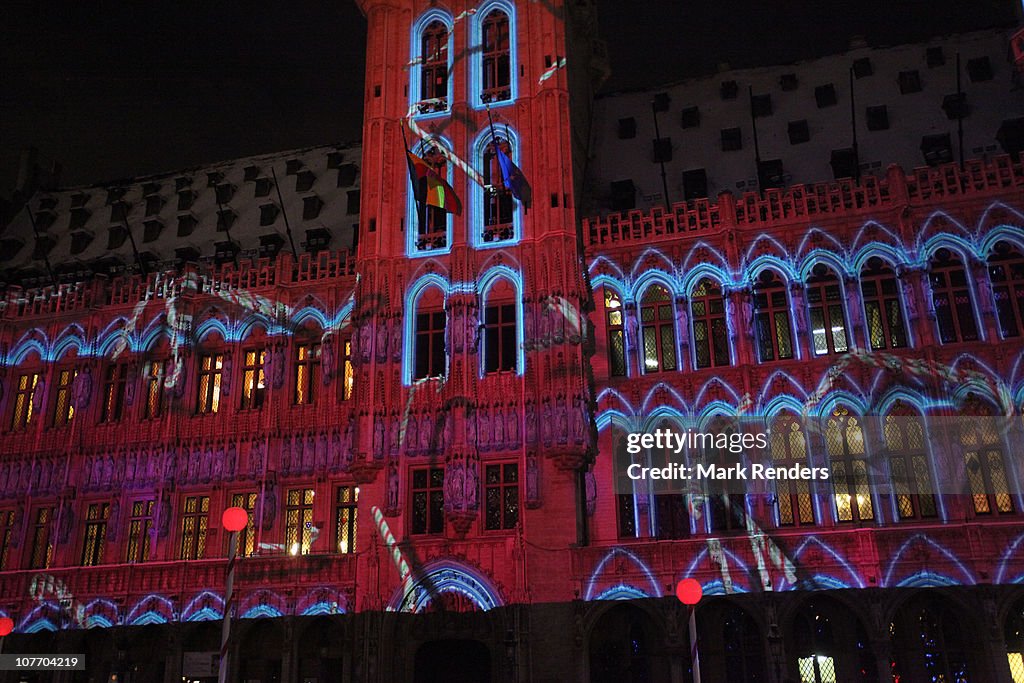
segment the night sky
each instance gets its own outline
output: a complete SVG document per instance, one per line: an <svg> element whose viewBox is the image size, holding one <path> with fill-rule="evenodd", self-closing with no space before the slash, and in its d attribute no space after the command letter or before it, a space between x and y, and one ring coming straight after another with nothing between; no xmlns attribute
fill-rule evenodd
<svg viewBox="0 0 1024 683"><path fill-rule="evenodd" d="M20 148L35 144L44 158L63 165L62 185L99 182L183 168L235 157L313 145L356 140L360 137L365 21L351 0L323 2L183 3L40 3L18 0L5 6L0 48L0 194L7 195L13 186ZM713 71L723 61L735 68L770 63L785 63L844 50L852 35L864 35L873 46L920 40L929 36L1014 23L1016 9L1013 0L720 0L599 0L603 37L608 41L613 73L606 90L651 86Z"/></svg>

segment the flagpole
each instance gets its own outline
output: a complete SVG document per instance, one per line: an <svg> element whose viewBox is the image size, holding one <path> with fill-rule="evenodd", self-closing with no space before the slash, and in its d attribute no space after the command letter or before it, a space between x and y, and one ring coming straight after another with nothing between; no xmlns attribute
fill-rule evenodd
<svg viewBox="0 0 1024 683"><path fill-rule="evenodd" d="M406 158L407 166L410 177L410 181L413 185L412 189L417 218L417 228L420 235L425 235L424 224L424 219L426 211L425 206L421 207L418 195L418 189L415 185L413 178L415 174L410 156L411 152L408 142L405 128L407 127L404 118L400 126L402 135Z"/></svg>

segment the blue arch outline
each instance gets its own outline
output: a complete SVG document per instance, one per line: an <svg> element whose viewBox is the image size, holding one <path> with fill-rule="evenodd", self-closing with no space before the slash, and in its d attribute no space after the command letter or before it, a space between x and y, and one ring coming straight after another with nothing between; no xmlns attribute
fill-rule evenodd
<svg viewBox="0 0 1024 683"><path fill-rule="evenodd" d="M484 312L491 288L500 280L504 280L510 283L515 292L516 328L516 376L523 376L526 369L523 301L524 295L521 273L506 265L493 265L485 271L478 280L479 298L479 311ZM479 349L478 369L479 377L483 378L485 374L486 361L484 349Z"/></svg>
<svg viewBox="0 0 1024 683"><path fill-rule="evenodd" d="M420 250L416 249L415 243L419 233L419 214L410 180L405 180L405 235L406 255L410 258L420 258L441 255L450 253L453 241L453 214L445 211L446 229L446 237L445 246L439 248ZM431 136L413 143L412 152L422 157L427 147L432 146L442 148L446 158L451 159L453 150L451 141L443 136ZM454 163L446 163L446 181L452 186Z"/></svg>
<svg viewBox="0 0 1024 683"><path fill-rule="evenodd" d="M414 354L415 348L415 321L418 304L424 292L431 287L437 287L441 292L443 297L446 316L446 329L449 322L447 318L447 302L451 286L447 279L435 273L427 273L419 277L406 291L404 304L402 381L404 386L410 386L412 382L412 377L415 360Z"/></svg>
<svg viewBox="0 0 1024 683"><path fill-rule="evenodd" d="M423 13L413 24L410 31L410 58L408 100L409 111L413 118L420 120L449 116L454 102L453 89L454 22L450 13L435 6ZM441 111L424 114L418 114L417 104L423 100L421 92L422 58L422 32L433 20L437 20L445 25L448 31L447 62L447 107Z"/></svg>
<svg viewBox="0 0 1024 683"><path fill-rule="evenodd" d="M518 57L516 4L507 0L488 0L480 5L470 20L469 52L472 56L469 72L468 89L470 106L476 110L486 109L485 105L475 94L482 92L483 76L483 43L482 28L484 20L490 12L497 9L503 11L509 19L509 61L510 95L509 99L490 103L490 108L495 109L515 104L518 98L518 76L517 71Z"/></svg>
<svg viewBox="0 0 1024 683"><path fill-rule="evenodd" d="M389 602L388 611L420 612L429 604L434 595L439 595L446 592L456 592L468 598L482 611L487 611L504 604L497 589L487 576L459 562L445 559L428 564L415 580L407 582L400 587Z"/></svg>
<svg viewBox="0 0 1024 683"><path fill-rule="evenodd" d="M482 233L484 222L484 187L471 184L468 189L472 193L469 198L468 233L469 243L474 249L481 250L517 245L524 236L523 204L518 200L513 198L513 238L491 242L483 242ZM471 163L477 168L483 169L483 158L485 149L492 141L491 129L487 127L482 129L470 145L471 155ZM512 151L512 162L521 167L521 138L513 127L502 125L500 129L496 129L498 136L508 141Z"/></svg>

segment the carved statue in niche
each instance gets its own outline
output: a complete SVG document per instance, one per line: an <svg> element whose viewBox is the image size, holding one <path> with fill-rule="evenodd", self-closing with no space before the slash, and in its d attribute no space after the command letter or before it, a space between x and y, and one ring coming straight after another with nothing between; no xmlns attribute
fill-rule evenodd
<svg viewBox="0 0 1024 683"><path fill-rule="evenodd" d="M465 474L465 495L466 509L475 511L478 507L478 484L479 480L478 471L478 458L472 456L467 459Z"/></svg>
<svg viewBox="0 0 1024 683"><path fill-rule="evenodd" d="M431 440L433 436L433 419L429 413L425 413L420 424L420 449L425 453L430 451Z"/></svg>
<svg viewBox="0 0 1024 683"><path fill-rule="evenodd" d="M117 542L118 532L121 526L120 519L120 501L116 497L111 504L106 532L107 540L113 542Z"/></svg>
<svg viewBox="0 0 1024 683"><path fill-rule="evenodd" d="M224 355L221 377L221 392L222 396L230 396L231 392L232 370L232 358L230 353Z"/></svg>
<svg viewBox="0 0 1024 683"><path fill-rule="evenodd" d="M459 306L454 312L454 318L451 326L452 330L451 335L451 345L454 353L462 353L467 330L465 329L466 322L464 318L463 306Z"/></svg>
<svg viewBox="0 0 1024 683"><path fill-rule="evenodd" d="M70 532L74 526L75 518L72 504L70 500L63 500L58 511L59 521L59 525L57 529L57 542L60 546L66 544L70 536ZM108 522L108 530L111 525Z"/></svg>
<svg viewBox="0 0 1024 683"><path fill-rule="evenodd" d="M124 480L126 485L131 485L135 482L136 466L136 461L134 453L130 452L126 455L125 476Z"/></svg>
<svg viewBox="0 0 1024 683"><path fill-rule="evenodd" d="M332 431L328 456L328 462L330 469L335 470L341 467L342 449L342 445L341 432L337 429Z"/></svg>
<svg viewBox="0 0 1024 683"><path fill-rule="evenodd" d="M524 349L531 350L536 342L536 326L534 317L535 313L533 304L528 299L524 299L523 305L524 325Z"/></svg>
<svg viewBox="0 0 1024 683"><path fill-rule="evenodd" d="M391 359L396 362L401 360L401 349L402 331L401 329L402 315L395 315L391 322L391 327L389 335L389 343Z"/></svg>
<svg viewBox="0 0 1024 683"><path fill-rule="evenodd" d="M321 371L322 385L329 386L335 373L336 368L335 339L334 335L324 335L321 341Z"/></svg>
<svg viewBox="0 0 1024 683"><path fill-rule="evenodd" d="M46 392L45 379L41 376L36 383L32 393L31 402L33 411L36 415L41 414Z"/></svg>
<svg viewBox="0 0 1024 683"><path fill-rule="evenodd" d="M279 389L283 386L286 372L285 351L283 344L276 344L272 350L273 360L273 364L272 385L275 389Z"/></svg>
<svg viewBox="0 0 1024 683"><path fill-rule="evenodd" d="M374 419L373 455L374 459L382 458L384 454L384 428L383 419L380 414L375 414Z"/></svg>
<svg viewBox="0 0 1024 683"><path fill-rule="evenodd" d="M544 346L548 346L551 341L552 327L551 308L548 297L543 297L540 303L541 308L540 335L540 341Z"/></svg>
<svg viewBox="0 0 1024 683"><path fill-rule="evenodd" d="M6 493L8 479L10 472L8 463L0 463L0 494ZM88 487L88 479L90 471L87 463L86 465L85 471L86 481L85 486Z"/></svg>
<svg viewBox="0 0 1024 683"><path fill-rule="evenodd" d="M557 398L557 407L556 411L557 427L557 437L559 443L566 443L568 439L568 420L567 409L564 396L560 394Z"/></svg>
<svg viewBox="0 0 1024 683"><path fill-rule="evenodd" d="M560 344L565 341L565 325L566 321L563 303L560 298L550 302L552 321L552 335L554 343Z"/></svg>
<svg viewBox="0 0 1024 683"><path fill-rule="evenodd" d="M388 344L387 346L387 326L386 322L382 316L378 316L376 327L376 338L375 342L376 348L376 355L378 362L385 362L387 359Z"/></svg>
<svg viewBox="0 0 1024 683"><path fill-rule="evenodd" d="M398 511L399 491L399 478L398 469L394 461L389 466L388 470L387 485L387 496L386 500L387 506L387 510L390 514L394 514Z"/></svg>
<svg viewBox="0 0 1024 683"><path fill-rule="evenodd" d="M593 516L596 509L597 493L597 488L596 479L592 470L588 470L585 474L586 510L587 516Z"/></svg>
<svg viewBox="0 0 1024 683"><path fill-rule="evenodd" d="M233 441L228 444L227 451L226 460L224 468L224 475L226 479L234 479L237 466L237 444Z"/></svg>
<svg viewBox="0 0 1024 683"><path fill-rule="evenodd" d="M444 421L444 425L442 435L442 443L441 448L446 449L452 447L452 436L454 416L450 410L445 414Z"/></svg>
<svg viewBox="0 0 1024 683"><path fill-rule="evenodd" d="M405 419L406 422L404 440L404 444L406 452L415 452L419 447L418 441L417 422L416 415L410 412Z"/></svg>
<svg viewBox="0 0 1024 683"><path fill-rule="evenodd" d="M273 527L277 512L277 506L276 485L268 485L265 490L263 498L264 502L262 509L262 527L263 531L270 531Z"/></svg>
<svg viewBox="0 0 1024 683"><path fill-rule="evenodd" d="M325 431L321 431L317 442L316 453L316 461L315 466L318 472L322 472L326 470L328 463L328 438Z"/></svg>
<svg viewBox="0 0 1024 683"><path fill-rule="evenodd" d="M207 444L202 451L202 455L200 457L199 478L202 483L208 483L210 480L212 472L212 465L214 457L211 445Z"/></svg>
<svg viewBox="0 0 1024 683"><path fill-rule="evenodd" d="M490 448L491 442L491 436L490 429L491 429L489 408L485 405L478 410L478 444L481 449L486 450Z"/></svg>
<svg viewBox="0 0 1024 683"><path fill-rule="evenodd" d="M494 448L499 450L503 448L505 441L504 424L503 409L499 403L495 408L494 414L492 420L492 439Z"/></svg>
<svg viewBox="0 0 1024 683"><path fill-rule="evenodd" d="M466 323L467 344L470 353L477 353L480 332L480 328L478 322L478 315L475 307L471 306L467 308Z"/></svg>
<svg viewBox="0 0 1024 683"><path fill-rule="evenodd" d="M251 441L248 457L248 475L254 479L262 468L264 448L262 440L256 438Z"/></svg>
<svg viewBox="0 0 1024 683"><path fill-rule="evenodd" d="M536 453L531 451L527 456L526 469L526 500L533 502L540 500L539 492L539 466Z"/></svg>
<svg viewBox="0 0 1024 683"><path fill-rule="evenodd" d="M517 409L514 404L510 404L507 409L505 415L505 432L508 442L512 446L518 444L519 440L519 417Z"/></svg>
<svg viewBox="0 0 1024 683"><path fill-rule="evenodd" d="M554 421L554 413L549 399L544 399L543 413L541 421L541 434L544 445L548 446L553 443Z"/></svg>
<svg viewBox="0 0 1024 683"><path fill-rule="evenodd" d="M573 439L575 444L580 444L584 443L586 407L582 397L578 396L574 399L573 422Z"/></svg>
<svg viewBox="0 0 1024 683"><path fill-rule="evenodd" d="M346 471L350 468L354 458L353 448L354 440L354 421L351 417L345 427L343 438L342 449L342 466Z"/></svg>
<svg viewBox="0 0 1024 683"><path fill-rule="evenodd" d="M367 317L363 322L359 330L358 344L359 357L364 362L369 362L372 349L372 341L373 331L371 326L371 322Z"/></svg>
<svg viewBox="0 0 1024 683"><path fill-rule="evenodd" d="M526 425L526 439L527 443L537 443L537 438L536 407L534 401L531 400L527 402L525 419Z"/></svg>
<svg viewBox="0 0 1024 683"><path fill-rule="evenodd" d="M176 458L177 450L173 445L164 452L163 473L163 477L165 480L169 480L173 479L175 470L177 457Z"/></svg>
<svg viewBox="0 0 1024 683"><path fill-rule="evenodd" d="M103 477L103 481L104 487L109 489L114 477L114 463L111 455L108 453L104 460Z"/></svg>
<svg viewBox="0 0 1024 683"><path fill-rule="evenodd" d="M23 523L22 525L24 514L24 505L19 503L14 513L14 519L12 525L12 536L11 543L12 547L17 548L19 547L23 538L24 530Z"/></svg>
<svg viewBox="0 0 1024 683"><path fill-rule="evenodd" d="M464 490L465 486L465 473L463 463L458 460L450 459L446 471L445 492L446 502L445 508L455 510L462 510L465 506Z"/></svg>
<svg viewBox="0 0 1024 683"><path fill-rule="evenodd" d="M307 473L311 472L315 466L316 452L316 441L314 433L310 433L307 437L303 458L303 471Z"/></svg>
<svg viewBox="0 0 1024 683"><path fill-rule="evenodd" d="M388 430L388 451L390 455L395 456L397 455L400 444L399 431L400 433L400 421L396 412L392 411L389 419Z"/></svg>
<svg viewBox="0 0 1024 683"><path fill-rule="evenodd" d="M130 407L134 405L134 400L138 375L136 363L131 363L128 370L124 390L124 401L126 406Z"/></svg>
<svg viewBox="0 0 1024 683"><path fill-rule="evenodd" d="M41 469L39 460L33 460L31 465L30 486L33 491L37 490L39 485L39 481L41 473Z"/></svg>
<svg viewBox="0 0 1024 683"><path fill-rule="evenodd" d="M211 465L211 476L214 481L218 481L222 478L225 452L224 451L223 444L219 444L213 457Z"/></svg>

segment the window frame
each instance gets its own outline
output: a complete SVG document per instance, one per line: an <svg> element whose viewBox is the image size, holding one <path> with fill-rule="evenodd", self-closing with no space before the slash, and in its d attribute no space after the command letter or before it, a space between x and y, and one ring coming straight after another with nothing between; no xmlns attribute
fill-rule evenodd
<svg viewBox="0 0 1024 683"><path fill-rule="evenodd" d="M818 262L812 269L805 281L805 301L807 306L810 353L815 358L836 355L849 352L851 346L850 329L847 319L844 284L838 272L828 264ZM815 314L820 314L825 344L824 351L818 352L815 337ZM839 349L840 333L846 345Z"/></svg>
<svg viewBox="0 0 1024 683"><path fill-rule="evenodd" d="M993 300L999 332L1002 339L1020 339L1024 332L1024 250L1002 239L996 244L986 260ZM1008 333L1007 321L1014 323L1012 333ZM998 253L1003 244L1007 245L1003 254ZM1020 269L1018 276L1014 274L1014 265ZM1001 271L1001 276L997 281L996 270ZM1008 316L1011 320L1005 320Z"/></svg>
<svg viewBox="0 0 1024 683"><path fill-rule="evenodd" d="M856 526L868 524L877 524L879 518L878 509L870 482L868 462L870 458L864 424L864 417L845 404L838 404L822 417L825 424L822 432L829 465L832 493L831 498L836 524L851 524ZM851 422L855 422L860 431L862 450L859 454L851 450L849 429ZM829 424L834 423L840 426L841 451L834 451L829 440ZM858 460L863 467L863 486L867 489L866 501L857 500L861 484L857 479L857 466ZM849 496L849 519L842 519L839 496ZM841 463L846 489L843 493L837 488L840 478L837 474L836 465ZM866 505L867 514L863 514Z"/></svg>
<svg viewBox="0 0 1024 683"><path fill-rule="evenodd" d="M211 350L199 354L197 366L196 405L196 415L212 415L220 413L223 396L222 388L224 376L223 375L228 355L223 351ZM210 360L210 366L205 368L206 360ZM204 392L204 380L208 381Z"/></svg>
<svg viewBox="0 0 1024 683"><path fill-rule="evenodd" d="M983 340L983 327L980 323L974 293L971 286L971 275L968 270L968 262L960 252L943 246L930 254L927 263L927 275L934 313L938 341L942 345L979 342ZM945 299L949 316L948 321L944 323L939 304L940 298ZM963 273L963 285L956 284L953 278L958 270ZM964 304L970 309L969 315L965 315ZM936 280L940 276L944 279L941 284ZM943 330L946 324L951 325L951 329ZM966 301L958 300L965 295Z"/></svg>
<svg viewBox="0 0 1024 683"><path fill-rule="evenodd" d="M659 281L648 284L637 298L639 329L639 349L641 374L645 375L672 372L679 372L680 362L678 344L678 331L676 327L676 305L671 287ZM646 341L648 330L652 330L657 358L656 366L648 367ZM665 293L666 299L645 301L653 288L661 288ZM673 367L666 367L665 354L667 341L673 356ZM652 311L652 320L645 323L644 316L647 310ZM671 331L671 340L666 340L666 329ZM666 308L670 314L668 318L661 318Z"/></svg>
<svg viewBox="0 0 1024 683"><path fill-rule="evenodd" d="M27 369L14 374L15 382L12 401L10 427L10 431L15 432L26 431L34 424L33 420L36 412L34 407L35 393L39 388L39 383L44 379L41 370Z"/></svg>
<svg viewBox="0 0 1024 683"><path fill-rule="evenodd" d="M111 503L107 501L91 501L86 503L82 543L81 566L98 566L104 564L104 557L106 546L107 527L110 521Z"/></svg>
<svg viewBox="0 0 1024 683"><path fill-rule="evenodd" d="M514 104L519 97L518 76L517 13L515 3L507 0L491 0L481 5L471 18L470 37L471 52L474 56L470 64L468 91L469 105L476 110L482 110L487 108L496 109ZM479 95L483 93L484 73L484 24L494 11L502 11L508 19L508 32L509 50L508 54L509 70L509 96L505 99L485 103Z"/></svg>
<svg viewBox="0 0 1024 683"><path fill-rule="evenodd" d="M453 239L453 214L443 209L429 206L425 207L425 217L429 220L432 212L435 217L443 215L445 222L445 237L443 246L421 248L417 243L431 235L440 236L440 230L421 232L419 208L416 201L411 179L405 172L406 200L406 255L410 258L447 254L451 251ZM442 136L436 136L425 139L421 139L413 145L411 152L428 162L427 156L431 156L431 149L437 149L437 153L445 158L444 176L447 183L459 192L454 185L454 164L451 159L452 145L450 141Z"/></svg>
<svg viewBox="0 0 1024 683"><path fill-rule="evenodd" d="M151 559L152 547L152 538L151 534L153 527L155 504L154 500L141 499L132 501L129 513L129 520L125 548L125 562L130 563L145 563Z"/></svg>
<svg viewBox="0 0 1024 683"><path fill-rule="evenodd" d="M266 359L269 352L266 347L244 348L241 353L242 365L242 374L239 409L243 411L258 411L262 408L266 401L268 387L265 372Z"/></svg>
<svg viewBox="0 0 1024 683"><path fill-rule="evenodd" d="M180 535L178 547L178 560L202 560L206 556L209 521L210 495L186 495L182 497L179 513L179 529ZM194 527L189 529L189 522L194 523Z"/></svg>
<svg viewBox="0 0 1024 683"><path fill-rule="evenodd" d="M793 465L809 466L811 462L810 442L798 416L786 409L768 417L769 432L768 454L773 466L789 467ZM801 479L794 480L778 479L775 483L775 518L778 527L794 528L816 526L820 523L820 517L815 496L809 481ZM796 434L803 442L803 455L794 454L795 446L793 439ZM776 455L776 443L784 444L784 453L781 458ZM802 500L809 506L810 518L806 518ZM782 430L784 439L776 441L777 434L776 430ZM789 510L788 515L784 515L784 509Z"/></svg>
<svg viewBox="0 0 1024 683"><path fill-rule="evenodd" d="M604 305L609 374L610 377L627 377L629 372L628 361L628 350L626 346L625 323L625 308L622 297L616 290L604 284ZM616 353L616 338L618 339L620 347ZM621 371L617 370L616 362L618 362ZM611 306L613 300L617 305ZM616 313L618 322L615 322Z"/></svg>
<svg viewBox="0 0 1024 683"><path fill-rule="evenodd" d="M100 421L101 424L114 424L126 419L127 399L127 388L130 373L127 362L112 362L107 365L104 372L103 387Z"/></svg>
<svg viewBox="0 0 1024 683"><path fill-rule="evenodd" d="M55 381L55 394L52 407L50 424L55 428L62 428L71 424L75 415L75 409L73 397L73 387L79 371L78 367L74 365L67 365L56 368L54 373Z"/></svg>
<svg viewBox="0 0 1024 683"><path fill-rule="evenodd" d="M446 523L444 505L444 490L445 468L433 466L409 468L409 532L411 536L444 536L446 531ZM422 531L416 518L416 499L418 494L425 494L425 509ZM416 486L417 473L425 473L426 485L422 487ZM440 483L434 483L433 479L436 474L440 474ZM440 505L435 504L439 495Z"/></svg>
<svg viewBox="0 0 1024 683"><path fill-rule="evenodd" d="M487 533L498 532L507 532L515 530L520 522L522 509L521 498L520 473L517 461L509 461L481 462L483 473L481 480L483 492L483 501L482 530ZM489 493L492 491L498 491L497 509L498 523L496 527L491 525L492 506ZM507 497L511 490L515 506L514 521L509 525L507 507ZM498 480L494 482L488 481L491 471L497 469ZM510 468L514 479L509 482L506 478Z"/></svg>
<svg viewBox="0 0 1024 683"><path fill-rule="evenodd" d="M729 327L727 293L720 282L710 277L702 277L691 290L689 299L690 317L690 337L693 348L693 369L698 370L732 366L732 352ZM698 347L700 343L697 337L697 322L702 322L706 325L704 342L706 346L707 358L706 364L701 364ZM717 360L722 350L716 341L719 335L724 336L724 361ZM716 299L714 291L718 292L717 299L721 304L721 311L715 312L713 304ZM696 308L698 303L704 304L704 314L697 314ZM714 287L699 294L706 282ZM715 322L721 322L721 328L716 335Z"/></svg>
<svg viewBox="0 0 1024 683"><path fill-rule="evenodd" d="M412 68L409 69L409 107L415 119L425 119L450 115L453 103L453 79L454 23L449 13L435 8L424 13L413 25L410 34L410 51ZM447 79L446 83L447 91L445 107L432 111L421 111L420 106L426 99L423 95L422 88L424 65L423 44L424 33L434 22L438 22L444 26L447 32L446 67Z"/></svg>
<svg viewBox="0 0 1024 683"><path fill-rule="evenodd" d="M316 490L313 486L302 486L295 488L291 488L286 491L284 513L284 548L286 553L293 555L309 555L312 551L312 544L315 540L312 534L312 527L314 523ZM293 552L293 547L298 545L298 552Z"/></svg>
<svg viewBox="0 0 1024 683"><path fill-rule="evenodd" d="M333 551L339 554L355 554L358 549L357 541L358 525L358 499L360 491L359 485L340 485L335 488L334 505L334 546Z"/></svg>
<svg viewBox="0 0 1024 683"><path fill-rule="evenodd" d="M859 283L864 314L864 321L867 346L873 351L881 351L911 348L910 331L907 321L904 298L900 280L892 264L879 257L871 257L859 271ZM899 314L899 322L901 326L902 343L893 344L895 334L889 317L891 304L895 306ZM881 346L876 346L873 341L872 306L876 306L883 342ZM891 280L895 284L894 292L890 294L885 293L885 283ZM866 284L874 285L875 293L869 294L865 289Z"/></svg>
<svg viewBox="0 0 1024 683"><path fill-rule="evenodd" d="M794 333L792 302L789 290L789 282L784 275L771 268L765 268L757 274L751 293L752 301L753 335L759 363L794 360L798 358L799 343ZM790 353L783 357L780 352L779 327L779 314L785 315L786 327L785 331L789 341ZM772 347L772 357L765 357L761 336L763 325L767 325ZM776 293L781 293L784 301L780 304L776 303L771 295ZM763 308L758 305L758 296L765 296L765 304Z"/></svg>
<svg viewBox="0 0 1024 683"><path fill-rule="evenodd" d="M316 384L321 380L322 364L322 343L312 339L301 339L296 341L294 355L294 369L292 373L292 406L307 406L316 404L319 393L316 388ZM304 381L304 391L300 399L300 381Z"/></svg>

